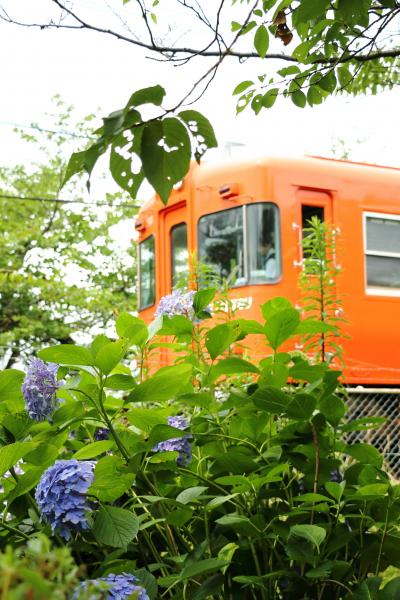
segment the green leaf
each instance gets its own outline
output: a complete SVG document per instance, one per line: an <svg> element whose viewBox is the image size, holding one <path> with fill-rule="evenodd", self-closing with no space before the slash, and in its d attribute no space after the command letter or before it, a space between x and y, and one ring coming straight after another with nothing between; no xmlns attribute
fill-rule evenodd
<svg viewBox="0 0 400 600"><path fill-rule="evenodd" d="M275 103L279 93L279 88L270 88L263 96L262 103L263 107L267 108L271 108Z"/></svg>
<svg viewBox="0 0 400 600"><path fill-rule="evenodd" d="M96 457L103 453L108 451L112 448L114 444L114 440L102 440L100 441L96 441L88 444L76 452L75 453L72 458L82 460Z"/></svg>
<svg viewBox="0 0 400 600"><path fill-rule="evenodd" d="M383 462L383 458L379 451L374 447L368 444L362 443L357 443L352 445L346 446L343 450L344 453L351 456L360 462L364 464L370 464L376 467L381 468Z"/></svg>
<svg viewBox="0 0 400 600"><path fill-rule="evenodd" d="M39 481L46 467L44 466L29 469L25 474L18 476L18 481L16 485L7 496L7 500L8 506L17 498L23 495L35 487Z"/></svg>
<svg viewBox="0 0 400 600"><path fill-rule="evenodd" d="M297 329L300 319L299 311L293 308L288 308L275 314L269 318L265 326L265 333L271 347L275 350L281 346Z"/></svg>
<svg viewBox="0 0 400 600"><path fill-rule="evenodd" d="M194 326L192 320L187 317L183 315L175 315L171 317L165 316L163 318L162 327L158 333L160 335L191 336L193 332L193 328Z"/></svg>
<svg viewBox="0 0 400 600"><path fill-rule="evenodd" d="M153 104L160 107L166 93L164 88L159 85L149 87L140 89L136 91L131 95L129 100L125 108L125 112L134 107L140 106L144 104Z"/></svg>
<svg viewBox="0 0 400 600"><path fill-rule="evenodd" d="M95 466L93 483L88 492L101 500L105 502L113 502L125 493L131 486L135 478L134 474L128 471L122 460L115 456L107 456L100 459Z"/></svg>
<svg viewBox="0 0 400 600"><path fill-rule="evenodd" d="M193 298L193 307L196 314L197 314L207 309L214 297L217 289L211 288L207 288L209 289L200 290L196 292Z"/></svg>
<svg viewBox="0 0 400 600"><path fill-rule="evenodd" d="M304 93L300 90L296 90L290 94L292 101L296 106L300 108L304 108L305 107L307 103L307 99Z"/></svg>
<svg viewBox="0 0 400 600"><path fill-rule="evenodd" d="M187 504L191 502L201 496L204 492L208 490L208 487L202 486L194 486L196 487L191 487L184 490L176 496L176 500L182 504Z"/></svg>
<svg viewBox="0 0 400 600"><path fill-rule="evenodd" d="M326 9L329 4L329 0L302 0L294 13L296 23L308 23L308 22L318 18L325 13Z"/></svg>
<svg viewBox="0 0 400 600"><path fill-rule="evenodd" d="M148 596L150 600L157 600L158 595L158 591L157 580L147 569L143 568L142 569L138 569L133 572L133 575L138 579L140 584L144 587Z"/></svg>
<svg viewBox="0 0 400 600"><path fill-rule="evenodd" d="M266 411L272 414L284 414L292 400L290 396L279 389L271 386L266 386L256 390L256 391L251 397L256 407Z"/></svg>
<svg viewBox="0 0 400 600"><path fill-rule="evenodd" d="M238 338L240 331L240 327L238 322L232 322L228 323L225 323L218 325L207 331L205 344L212 360L216 358L228 349L231 344Z"/></svg>
<svg viewBox="0 0 400 600"><path fill-rule="evenodd" d="M178 429L165 424L157 424L151 431L148 441L148 445L152 448L158 443L164 441L177 438L183 437L189 433L184 430Z"/></svg>
<svg viewBox="0 0 400 600"><path fill-rule="evenodd" d="M310 542L319 551L320 544L325 540L326 534L326 530L320 526L312 525L308 525L302 524L300 525L295 525L290 528L290 536L294 536L302 538Z"/></svg>
<svg viewBox="0 0 400 600"><path fill-rule="evenodd" d="M389 489L389 484L383 483L375 483L360 487L357 491L354 497L356 496L361 497L366 499L379 498L385 496Z"/></svg>
<svg viewBox="0 0 400 600"><path fill-rule="evenodd" d="M346 482L344 481L340 483L334 482L327 482L325 483L325 487L329 494L339 503L342 497L345 488Z"/></svg>
<svg viewBox="0 0 400 600"><path fill-rule="evenodd" d="M148 333L146 324L140 319L131 315L127 312L123 312L118 317L116 321L116 330L119 336L119 337L127 339L132 345L136 345L140 347L147 341Z"/></svg>
<svg viewBox="0 0 400 600"><path fill-rule="evenodd" d="M95 366L94 359L90 351L83 347L70 344L59 345L51 347L41 350L37 355L45 361L54 362L62 365L85 366Z"/></svg>
<svg viewBox="0 0 400 600"><path fill-rule="evenodd" d="M207 118L196 110L186 110L180 112L178 115L185 123L196 142L196 150L195 155L197 160L203 155L206 149L214 148L218 146L218 143L212 126Z"/></svg>
<svg viewBox="0 0 400 600"><path fill-rule="evenodd" d="M133 170L132 156L136 155L140 157L141 140L143 132L143 126L132 129L134 137L133 141L126 138L123 133L113 138L113 142L111 148L109 165L112 176L118 185L129 193L133 199L136 199L138 191L144 179L144 174L142 166L137 170ZM141 118L140 114L136 112L139 122ZM132 111L130 111L130 117L132 117Z"/></svg>
<svg viewBox="0 0 400 600"><path fill-rule="evenodd" d="M149 433L153 427L159 424L165 424L170 413L169 408L158 408L154 407L148 408L134 407L124 414L132 425L144 432Z"/></svg>
<svg viewBox="0 0 400 600"><path fill-rule="evenodd" d="M183 178L189 170L191 153L191 142L186 128L178 118L166 118L166 119L149 122L144 127L141 145L141 156L145 175L160 197L163 203L166 204L173 186Z"/></svg>
<svg viewBox="0 0 400 600"><path fill-rule="evenodd" d="M310 394L302 392L295 394L293 399L288 406L286 410L288 416L295 419L306 420L310 419L315 409L317 402L316 398Z"/></svg>
<svg viewBox="0 0 400 600"><path fill-rule="evenodd" d="M114 374L108 377L107 378L104 384L105 388L116 390L129 390L133 389L136 385L135 379L131 375L119 374Z"/></svg>
<svg viewBox="0 0 400 600"><path fill-rule="evenodd" d="M180 574L180 579L183 580L188 579L211 572L219 570L229 564L229 561L221 559L215 558L209 558L186 565Z"/></svg>
<svg viewBox="0 0 400 600"><path fill-rule="evenodd" d="M37 443L33 442L18 442L6 445L0 448L0 476L2 475L12 467L22 458L27 454L32 451L37 447Z"/></svg>
<svg viewBox="0 0 400 600"><path fill-rule="evenodd" d="M398 576L393 579L387 583L383 589L379 593L378 600L398 600L400 597L400 577Z"/></svg>
<svg viewBox="0 0 400 600"><path fill-rule="evenodd" d="M323 97L320 90L315 85L311 85L308 90L307 93L307 101L310 106L318 105L322 103L323 99Z"/></svg>
<svg viewBox="0 0 400 600"><path fill-rule="evenodd" d="M347 88L347 87L351 82L353 78L353 76L349 69L346 65L342 65L337 68L337 73L340 86L343 90Z"/></svg>
<svg viewBox="0 0 400 600"><path fill-rule="evenodd" d="M243 81L236 86L232 93L234 95L240 94L251 86L254 85L254 82L250 80L245 80L247 81Z"/></svg>
<svg viewBox="0 0 400 600"><path fill-rule="evenodd" d="M124 340L117 340L117 341L109 343L101 348L96 356L95 361L95 365L107 376L114 368L118 364L125 354L126 350L126 344Z"/></svg>
<svg viewBox="0 0 400 600"><path fill-rule="evenodd" d="M96 515L92 529L96 538L100 543L117 548L125 548L136 537L139 530L139 522L137 517L130 511L122 508L110 506L103 506Z"/></svg>
<svg viewBox="0 0 400 600"><path fill-rule="evenodd" d="M8 369L0 372L0 402L5 402L14 401L18 402L23 401L21 387L25 377L25 373L21 371L14 369Z"/></svg>
<svg viewBox="0 0 400 600"><path fill-rule="evenodd" d="M210 372L212 382L222 375L233 375L243 373L258 373L259 369L251 363L245 360L241 359L237 357L232 357L220 360L215 366L213 366Z"/></svg>
<svg viewBox="0 0 400 600"><path fill-rule="evenodd" d="M85 162L86 152L85 150L73 153L70 158L62 181L61 186L62 187L76 174L82 172L84 169Z"/></svg>
<svg viewBox="0 0 400 600"><path fill-rule="evenodd" d="M220 573L216 573L203 582L194 592L194 595L192 596L192 600L206 600L213 597L218 594L222 588L224 581L224 576Z"/></svg>
<svg viewBox="0 0 400 600"><path fill-rule="evenodd" d="M159 402L165 400L169 400L173 398L186 387L190 380L192 373L192 366L187 364L182 364L174 366L167 367L136 387L131 393L128 398L128 402Z"/></svg>
<svg viewBox="0 0 400 600"><path fill-rule="evenodd" d="M314 579L321 578L325 578L329 576L332 571L334 567L334 561L326 561L315 568L311 569L306 572L306 577Z"/></svg>
<svg viewBox="0 0 400 600"><path fill-rule="evenodd" d="M267 53L269 45L269 36L267 28L263 25L260 25L257 29L254 38L254 46L257 52L261 58L265 57Z"/></svg>

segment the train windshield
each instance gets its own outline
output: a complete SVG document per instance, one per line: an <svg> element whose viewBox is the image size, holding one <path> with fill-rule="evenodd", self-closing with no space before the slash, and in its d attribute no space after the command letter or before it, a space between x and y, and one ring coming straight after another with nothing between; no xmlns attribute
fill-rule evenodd
<svg viewBox="0 0 400 600"><path fill-rule="evenodd" d="M213 269L220 278L228 278L235 286L264 283L274 283L279 279L281 271L279 228L279 217L278 208L272 203L263 202L238 207L203 216L199 221L199 260Z"/></svg>
<svg viewBox="0 0 400 600"><path fill-rule="evenodd" d="M139 244L139 308L140 310L153 305L155 302L155 255L154 236L150 236Z"/></svg>

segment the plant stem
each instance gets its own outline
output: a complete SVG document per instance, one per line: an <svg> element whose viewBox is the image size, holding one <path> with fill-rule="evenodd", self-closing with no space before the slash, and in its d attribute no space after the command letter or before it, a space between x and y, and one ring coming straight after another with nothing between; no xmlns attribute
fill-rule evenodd
<svg viewBox="0 0 400 600"><path fill-rule="evenodd" d="M315 466L314 477L313 492L315 495L318 491L319 474L320 464L320 451L318 435L317 431L313 423L310 423L313 437L313 441L315 450ZM314 518L314 507L315 503L313 503L313 508L311 512L310 520L310 524L313 524Z"/></svg>

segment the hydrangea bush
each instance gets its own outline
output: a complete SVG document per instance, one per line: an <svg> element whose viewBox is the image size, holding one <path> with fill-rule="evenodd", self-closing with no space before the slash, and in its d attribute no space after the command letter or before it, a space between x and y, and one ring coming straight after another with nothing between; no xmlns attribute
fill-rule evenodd
<svg viewBox="0 0 400 600"><path fill-rule="evenodd" d="M381 573L389 566L400 567L400 486L386 473L380 452L366 443L347 444L347 432L379 426L381 419L347 423L339 372L325 363L314 363L298 351L292 352L299 334L318 332L318 321L301 321L299 312L281 297L270 300L261 307L262 323L233 318L221 323L203 322L214 291L206 289L189 295L179 312L172 311L170 298L162 304L155 321L148 325L126 312L117 317L115 339L97 336L89 346L61 345L41 350L38 362L32 361L27 374L11 369L0 373L0 500L4 511L0 531L0 581L3 598L62 599L83 598L118 598L194 600L359 600L365 598L380 600L400 597L400 577L382 585ZM46 582L46 563L38 565L36 578L28 566L18 572L8 566L29 550L48 535L55 551L68 550L71 578L64 567L57 580ZM255 335L265 340L265 356L251 361L237 355L234 347ZM151 354L179 347L176 362L147 371L143 366Z"/></svg>

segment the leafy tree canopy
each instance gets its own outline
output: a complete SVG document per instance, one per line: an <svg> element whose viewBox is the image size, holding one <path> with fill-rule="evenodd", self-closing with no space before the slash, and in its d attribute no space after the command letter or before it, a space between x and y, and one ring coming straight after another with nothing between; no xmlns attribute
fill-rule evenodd
<svg viewBox="0 0 400 600"><path fill-rule="evenodd" d="M289 100L300 108L320 104L333 93L374 93L398 84L400 47L396 38L400 6L397 0L222 0L215 2L188 0L176 0L175 10L158 0L124 0L126 15L115 28L105 27L79 9L61 0L52 0L58 17L38 23L28 23L8 13L1 18L13 23L44 28L68 28L90 30L122 40L160 60L183 65L201 57L205 59L204 68L193 69L193 79L186 94L172 105L166 103L164 90L157 86L134 93L126 106L105 119L96 141L88 152L75 154L70 163L66 179L78 172L85 171L89 176L99 156L111 147L111 171L116 181L134 197L141 182L147 178L165 202L173 186L187 171L191 154L198 160L206 149L217 145L210 123L196 111L183 109L206 90L216 75L223 61L238 60L237 79L231 83L238 112L250 107L256 114L272 107L278 98ZM254 77L247 67L250 61L258 61L259 73ZM144 104L151 104L155 111L149 118L141 111ZM132 168L132 157L139 158L140 167Z"/></svg>
<svg viewBox="0 0 400 600"><path fill-rule="evenodd" d="M92 119L88 118L81 126L72 124L72 110L57 99L56 109L59 114L55 123L56 133L36 131L34 135L21 134L27 144L34 146L40 161L30 167L21 165L0 169L0 199L2 210L0 229L0 293L1 305L0 328L0 355L10 360L21 353L31 352L33 348L57 340L63 342L70 341L71 331L86 332L93 327L105 328L116 312L122 308L133 308L134 270L131 258L116 246L109 227L136 213L131 201L126 208L121 201L121 194L109 195L99 203L91 199L82 202L83 190L74 186L64 190L63 198L70 197L70 202L57 197L63 170L71 147L69 136L62 131L74 129L74 134L82 144L82 138L87 138Z"/></svg>

